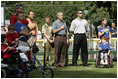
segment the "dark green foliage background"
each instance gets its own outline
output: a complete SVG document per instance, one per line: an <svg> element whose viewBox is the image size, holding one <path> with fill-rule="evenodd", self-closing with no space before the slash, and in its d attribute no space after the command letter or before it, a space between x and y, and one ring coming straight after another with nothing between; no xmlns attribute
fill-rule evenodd
<svg viewBox="0 0 118 79"><path fill-rule="evenodd" d="M88 10L88 14L83 16L86 19L90 19L92 24L94 24L95 28L99 25L101 24L101 20L103 17L107 18L109 26L110 24L111 26L111 22L113 22L117 23L117 1L19 1L21 2L17 1L3 1L2 0L1 5L4 5L6 10L6 18L8 21L15 12L15 5L18 3L20 3L24 5L24 8L25 12L24 17L27 18L27 15L30 10L34 11L35 15L35 20L37 21L39 28L40 31L42 26L45 22L45 19L43 19L47 16L50 16L51 17L51 21L52 23L57 19L56 15L58 14L56 13L60 11L64 13L64 19L66 22L68 27L70 27L70 25L73 19L76 18L76 11L81 8L81 9L86 10Z"/></svg>

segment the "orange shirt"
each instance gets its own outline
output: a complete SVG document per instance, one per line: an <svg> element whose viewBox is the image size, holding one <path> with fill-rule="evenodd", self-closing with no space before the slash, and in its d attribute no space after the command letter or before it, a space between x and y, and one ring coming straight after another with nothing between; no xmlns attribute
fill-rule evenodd
<svg viewBox="0 0 118 79"><path fill-rule="evenodd" d="M37 23L33 20L32 22L31 19L28 18L27 21L28 19L29 24L27 25L30 29L30 33L31 33L36 36L37 36L38 28Z"/></svg>

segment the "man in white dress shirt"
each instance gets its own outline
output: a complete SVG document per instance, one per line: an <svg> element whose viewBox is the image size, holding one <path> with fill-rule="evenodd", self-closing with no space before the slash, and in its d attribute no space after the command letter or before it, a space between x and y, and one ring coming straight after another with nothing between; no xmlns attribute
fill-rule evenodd
<svg viewBox="0 0 118 79"><path fill-rule="evenodd" d="M88 58L88 53L87 42L86 33L89 32L90 29L89 28L88 22L84 19L82 19L83 15L83 11L81 9L77 11L77 18L72 21L70 28L70 31L73 35L74 33L74 40L73 49L73 53L72 64L75 66L77 66L77 62L79 53L79 49L81 48L81 55L83 66L87 66Z"/></svg>

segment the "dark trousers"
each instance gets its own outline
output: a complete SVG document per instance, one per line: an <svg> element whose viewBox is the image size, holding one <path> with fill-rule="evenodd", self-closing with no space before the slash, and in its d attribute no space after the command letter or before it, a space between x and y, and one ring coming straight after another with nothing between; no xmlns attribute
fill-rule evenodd
<svg viewBox="0 0 118 79"><path fill-rule="evenodd" d="M81 49L81 54L82 62L83 64L87 64L88 60L88 54L87 43L87 39L85 34L76 34L74 35L74 39L73 52L73 56L72 63L77 63L79 52L80 47Z"/></svg>
<svg viewBox="0 0 118 79"><path fill-rule="evenodd" d="M61 64L59 65L63 66L67 65L67 59L68 61L67 56L68 58L67 51L67 47L68 49L67 44L66 40L67 40L66 36L56 36L55 39L54 43L55 53L55 65Z"/></svg>

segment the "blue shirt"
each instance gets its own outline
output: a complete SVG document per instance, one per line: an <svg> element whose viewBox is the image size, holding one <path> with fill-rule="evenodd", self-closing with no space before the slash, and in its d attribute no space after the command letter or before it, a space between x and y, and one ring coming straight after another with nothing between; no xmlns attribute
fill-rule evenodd
<svg viewBox="0 0 118 79"><path fill-rule="evenodd" d="M117 32L117 28L113 29L111 29L111 34L114 33L115 33ZM117 38L117 34L113 35L110 36L113 38Z"/></svg>
<svg viewBox="0 0 118 79"><path fill-rule="evenodd" d="M66 27L55 34L64 35L66 34L68 30L65 22L63 20L61 23L59 19L57 20L53 23L53 31L55 31L55 30L60 28L61 27L63 26Z"/></svg>
<svg viewBox="0 0 118 79"><path fill-rule="evenodd" d="M106 32L101 36L100 35L100 39L103 37L108 37L109 39L109 32L111 32L111 30L109 26L108 27L108 31ZM103 33L106 28L104 25L103 28L99 27L98 32Z"/></svg>
<svg viewBox="0 0 118 79"><path fill-rule="evenodd" d="M28 31L28 29L26 25L21 23L16 22L14 25L15 25L17 33L19 34L20 32L24 30L27 31ZM23 38L18 39L20 40L23 41L27 41ZM27 37L26 37L27 39L29 38Z"/></svg>
<svg viewBox="0 0 118 79"><path fill-rule="evenodd" d="M105 44L101 43L99 46L102 50L103 51L109 52L107 51L110 50L111 50L109 43L105 43Z"/></svg>

